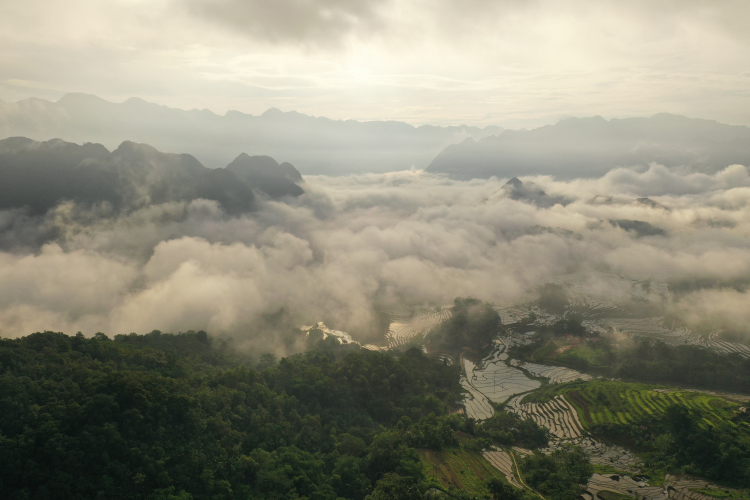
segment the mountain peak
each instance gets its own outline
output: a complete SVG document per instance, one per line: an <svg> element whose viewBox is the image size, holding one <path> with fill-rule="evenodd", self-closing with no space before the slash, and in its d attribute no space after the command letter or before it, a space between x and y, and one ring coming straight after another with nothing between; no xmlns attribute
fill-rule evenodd
<svg viewBox="0 0 750 500"><path fill-rule="evenodd" d="M272 197L277 197L289 195L298 196L305 192L296 184L303 180L298 170L290 164L285 162L280 165L276 160L269 156L251 156L243 152L239 155L227 166L226 170L233 173L240 179L252 187L260 189Z"/></svg>
<svg viewBox="0 0 750 500"><path fill-rule="evenodd" d="M62 105L83 106L104 105L111 104L110 102L95 95L83 93L67 93L58 100L56 104Z"/></svg>
<svg viewBox="0 0 750 500"><path fill-rule="evenodd" d="M275 107L272 107L268 109L263 113L262 113L261 117L268 118L279 117L284 115L285 113L279 109Z"/></svg>

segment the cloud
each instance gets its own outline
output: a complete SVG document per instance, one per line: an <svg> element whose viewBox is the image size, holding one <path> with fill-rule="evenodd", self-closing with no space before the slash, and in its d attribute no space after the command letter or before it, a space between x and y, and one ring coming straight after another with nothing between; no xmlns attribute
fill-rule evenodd
<svg viewBox="0 0 750 500"><path fill-rule="evenodd" d="M747 331L747 326L750 321L750 294L747 290L741 291L730 288L724 287L723 288L698 290L683 297L675 304L675 310L690 324L698 325L703 324L713 324L719 327L728 328L734 328Z"/></svg>
<svg viewBox="0 0 750 500"><path fill-rule="evenodd" d="M748 124L747 72L748 34L742 21L750 15L748 2L683 2L555 1L341 0L166 0L118 2L9 0L1 1L0 36L0 98L9 102L29 97L57 99L67 92L86 92L119 102L134 96L180 108L208 108L222 114L231 108L259 115L271 106L339 119L398 119L413 123L463 123L526 127L548 124L566 116L644 116L663 111Z"/></svg>
<svg viewBox="0 0 750 500"><path fill-rule="evenodd" d="M571 203L541 208L527 200L494 195L508 180L456 181L416 171L341 177L306 177L306 194L288 202L264 201L256 213L233 217L225 215L216 202L202 200L151 206L126 214L105 216L65 203L41 218L23 217L21 212L3 212L3 237L16 239L42 225L53 238L43 245L26 240L0 255L0 336L23 336L37 329L117 333L200 329L235 336L254 347L284 354L289 347L263 325L263 316L284 309L291 325L322 321L339 330L367 333L378 311L409 305L449 305L454 297L470 295L499 303L510 303L534 285L572 273L595 280L603 271L658 281L695 276L711 281L750 278L750 213L736 183L746 183L747 172L735 166L713 175L686 174L654 165L643 172L616 170L598 179L558 181L548 177L521 177L522 182L535 182L550 196L564 196ZM741 318L745 295L734 295L724 302L712 290L674 304L701 304L694 310ZM664 229L664 233L639 235L612 224L611 220L637 221ZM611 203L589 204L597 194L611 197ZM648 195L666 209L636 201Z"/></svg>
<svg viewBox="0 0 750 500"><path fill-rule="evenodd" d="M299 42L317 44L337 44L351 35L366 37L374 31L385 28L381 10L390 0L278 0L271 2L260 0L191 0L188 4L195 14L206 19L211 19L235 30L243 36L271 42Z"/></svg>

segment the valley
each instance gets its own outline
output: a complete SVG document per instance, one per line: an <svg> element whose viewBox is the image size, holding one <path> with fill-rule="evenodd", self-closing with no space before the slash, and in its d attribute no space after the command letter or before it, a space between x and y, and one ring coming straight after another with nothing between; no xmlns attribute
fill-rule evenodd
<svg viewBox="0 0 750 500"><path fill-rule="evenodd" d="M549 433L549 445L540 451L549 454L567 444L578 446L586 452L596 472L591 476L581 495L588 500L611 500L616 498L709 500L705 491L732 491L695 476L675 474L654 465L653 453L634 436L678 407L693 415L698 428L707 432L726 427L750 437L750 421L741 418L750 396L704 389L616 380L604 375L603 369L614 360L611 352L636 343L663 345L666 349L689 346L714 352L719 355L747 359L750 348L743 344L717 340L717 332L701 335L660 315L640 317L633 310L633 303L638 301L640 309L656 309L668 296L667 284L627 279L620 275L588 276L589 283L567 276L556 291L564 291L564 304L553 312L538 289L525 293L520 302L495 307L502 323L492 344L457 350L435 349L435 339L429 330L450 317L450 308L444 307L437 311L393 321L388 338L390 349L408 344L422 347L429 356L461 367L461 384L465 392L462 411L476 422L486 421L498 411L512 413L523 419L530 419ZM487 477L487 472L464 450L457 455L447 451L437 454L425 451L422 458L426 465L437 470L438 479L443 486L475 491L472 481ZM481 457L503 475L509 485L531 493L515 461L532 453L523 447L496 446L481 452ZM545 335L544 331L575 315L579 319L580 334ZM607 343L606 354L600 345Z"/></svg>

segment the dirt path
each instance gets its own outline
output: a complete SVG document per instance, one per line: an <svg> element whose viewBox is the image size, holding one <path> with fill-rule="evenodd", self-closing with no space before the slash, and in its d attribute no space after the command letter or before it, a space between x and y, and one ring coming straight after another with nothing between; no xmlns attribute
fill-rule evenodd
<svg viewBox="0 0 750 500"><path fill-rule="evenodd" d="M539 496L543 500L547 500L541 494L526 484L523 479L521 472L516 460L514 451L510 449L509 453L515 465L518 478L522 485L531 491Z"/></svg>

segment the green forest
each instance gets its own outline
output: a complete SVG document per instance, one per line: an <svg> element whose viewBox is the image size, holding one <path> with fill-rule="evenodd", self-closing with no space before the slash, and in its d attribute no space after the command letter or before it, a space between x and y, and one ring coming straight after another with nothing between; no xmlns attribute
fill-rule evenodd
<svg viewBox="0 0 750 500"><path fill-rule="evenodd" d="M333 338L318 342L311 351L276 361L272 355L261 356L260 364L200 331L172 335L155 331L146 335L119 335L112 339L101 333L92 338L52 332L35 333L21 339L0 339L0 497L4 499L146 499L150 500L227 499L420 499L427 489L438 486L431 481L416 449L456 449L465 445L471 454L492 444L539 446L547 443L545 431L532 422L500 414L482 426L454 411L462 398L458 368L427 357L419 350L376 352L340 344ZM480 496L490 499L499 486L496 479L493 489L486 483ZM468 499L465 493L454 491L451 495Z"/></svg>
<svg viewBox="0 0 750 500"><path fill-rule="evenodd" d="M593 435L606 441L624 444L640 453L644 469L654 477L685 473L719 482L725 485L742 488L750 487L750 415L741 410L740 404L709 394L678 390L643 384L596 380L592 381L552 385L526 396L524 402L544 402L562 393L573 405L584 427Z"/></svg>

